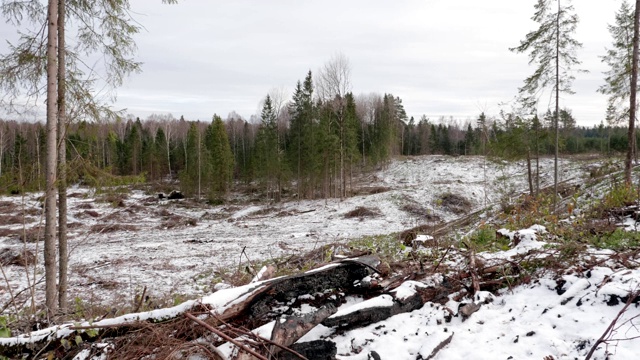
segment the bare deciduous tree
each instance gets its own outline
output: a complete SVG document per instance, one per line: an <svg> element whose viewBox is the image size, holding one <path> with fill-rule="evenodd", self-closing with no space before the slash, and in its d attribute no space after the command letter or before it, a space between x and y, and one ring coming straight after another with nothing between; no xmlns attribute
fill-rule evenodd
<svg viewBox="0 0 640 360"><path fill-rule="evenodd" d="M317 96L326 101L331 100L337 97L343 98L347 92L351 91L351 66L347 57L341 53L337 53L327 62L323 66L319 71L316 82Z"/></svg>
<svg viewBox="0 0 640 360"><path fill-rule="evenodd" d="M348 59L343 53L337 53L319 70L317 83L318 96L322 101L330 105L334 114L335 121L337 126L339 143L339 173L340 195L341 199L346 196L346 178L345 174L346 142L346 126L347 128L345 113L346 103L345 98L347 94L351 89L351 67Z"/></svg>

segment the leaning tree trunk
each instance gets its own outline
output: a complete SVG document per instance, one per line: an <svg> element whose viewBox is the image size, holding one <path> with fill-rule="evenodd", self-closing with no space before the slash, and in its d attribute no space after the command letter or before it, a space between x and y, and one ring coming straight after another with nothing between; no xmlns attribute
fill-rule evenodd
<svg viewBox="0 0 640 360"><path fill-rule="evenodd" d="M640 11L640 0L636 0L634 20L633 52L632 57L632 69L630 91L630 113L628 133L628 149L625 164L625 182L627 186L631 186L632 182L631 178L632 162L635 146L635 123L636 111L637 83L638 73L639 33Z"/></svg>
<svg viewBox="0 0 640 360"><path fill-rule="evenodd" d="M66 82L65 78L66 74L65 61L66 56L65 39L65 0L58 0L58 111L58 136L59 140L58 157L58 179L58 205L59 207L58 212L59 216L58 220L59 262L58 304L61 311L65 311L67 304L67 287L68 265L67 232L67 191L66 146L66 126L67 122L66 113Z"/></svg>
<svg viewBox="0 0 640 360"><path fill-rule="evenodd" d="M45 190L45 210L44 253L45 275L45 303L47 312L50 316L56 309L56 193L57 151L57 44L58 0L49 0L48 7L47 77L47 100L46 115L47 119L46 130L46 167Z"/></svg>

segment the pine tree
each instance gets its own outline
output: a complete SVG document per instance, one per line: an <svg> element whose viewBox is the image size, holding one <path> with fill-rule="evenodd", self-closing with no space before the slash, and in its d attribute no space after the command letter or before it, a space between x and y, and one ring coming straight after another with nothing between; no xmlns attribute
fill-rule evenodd
<svg viewBox="0 0 640 360"><path fill-rule="evenodd" d="M518 90L530 107L535 107L540 91L551 86L555 92L555 119L554 123L556 140L554 159L554 187L553 210L556 211L558 178L559 133L558 118L560 110L560 92L572 94L571 85L574 78L572 74L572 68L580 63L576 56L576 51L583 45L572 37L576 29L578 21L578 17L574 12L573 6L569 5L562 6L561 0L539 0L534 6L535 12L532 19L539 24L539 28L528 33L518 46L509 50L519 53L529 52L529 64L535 63L537 67L532 75L526 79L524 85Z"/></svg>
<svg viewBox="0 0 640 360"><path fill-rule="evenodd" d="M621 114L628 114L629 108L630 84L632 65L633 43L634 15L634 10L627 1L623 1L620 8L615 15L615 24L607 26L613 40L613 46L606 49L606 54L601 57L601 61L610 67L605 73L605 84L599 87L598 91L609 96L608 102L610 106Z"/></svg>

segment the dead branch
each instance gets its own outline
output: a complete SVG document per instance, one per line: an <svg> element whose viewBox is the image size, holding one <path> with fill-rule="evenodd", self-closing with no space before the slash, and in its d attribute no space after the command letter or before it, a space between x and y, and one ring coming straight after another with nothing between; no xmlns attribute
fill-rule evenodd
<svg viewBox="0 0 640 360"><path fill-rule="evenodd" d="M450 343L454 334L453 332L452 334L435 347L431 353L425 360L429 360L434 358L438 353L440 351Z"/></svg>
<svg viewBox="0 0 640 360"><path fill-rule="evenodd" d="M258 341L264 342L273 346L277 347L282 350L286 351L303 360L309 360L299 353L288 347L277 343L258 335L251 331L246 329L236 327L230 324L225 322L214 316L218 321L225 325L225 326L230 332L238 334L238 336L245 336L249 338L252 338Z"/></svg>
<svg viewBox="0 0 640 360"><path fill-rule="evenodd" d="M254 356L260 360L269 360L263 356L232 338L228 336L223 332L215 328L187 312L185 315L188 318L192 320L225 340L230 342L236 346L241 350Z"/></svg>
<svg viewBox="0 0 640 360"><path fill-rule="evenodd" d="M477 294L480 290L480 286L479 277L477 272L477 268L475 255L475 251L471 250L469 252L469 271L472 279L473 293L473 294Z"/></svg>
<svg viewBox="0 0 640 360"><path fill-rule="evenodd" d="M637 290L629 293L629 297L624 307L620 310L616 316L609 325L605 331L600 337L594 344L590 350L584 360L589 360L593 355L597 349L600 344L605 343L612 341L631 340L634 338L624 339L613 339L612 337L616 329L616 325L626 311L633 302L636 297L640 296L640 291Z"/></svg>

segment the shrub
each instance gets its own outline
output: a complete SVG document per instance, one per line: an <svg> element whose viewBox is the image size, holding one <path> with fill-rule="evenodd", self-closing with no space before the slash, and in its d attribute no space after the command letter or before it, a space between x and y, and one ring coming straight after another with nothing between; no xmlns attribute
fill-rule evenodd
<svg viewBox="0 0 640 360"><path fill-rule="evenodd" d="M636 248L640 247L640 234L636 232L631 232L618 228L612 232L593 237L590 242L595 246L602 249L608 249L616 251L625 250L631 248Z"/></svg>

